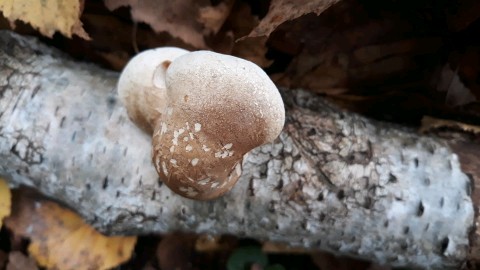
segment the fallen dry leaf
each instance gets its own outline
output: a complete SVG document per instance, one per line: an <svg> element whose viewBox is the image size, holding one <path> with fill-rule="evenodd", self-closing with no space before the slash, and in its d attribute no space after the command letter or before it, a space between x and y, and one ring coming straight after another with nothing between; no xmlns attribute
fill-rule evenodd
<svg viewBox="0 0 480 270"><path fill-rule="evenodd" d="M460 106L468 104L477 100L475 96L470 89L465 86L460 77L457 70L453 71L449 64L445 64L441 69L438 77L437 75L435 88L440 92L446 92L445 103L449 106Z"/></svg>
<svg viewBox="0 0 480 270"><path fill-rule="evenodd" d="M310 13L314 13L319 16L324 11L341 0L273 0L270 4L269 10L266 16L261 20L259 25L249 34L249 37L268 36L281 24L284 22L295 19L303 15Z"/></svg>
<svg viewBox="0 0 480 270"><path fill-rule="evenodd" d="M98 52L97 54L110 64L110 67L115 70L122 70L130 59L131 57L126 52L122 51L113 51L111 52Z"/></svg>
<svg viewBox="0 0 480 270"><path fill-rule="evenodd" d="M142 1L134 0L105 0L105 4L109 10L113 10L123 6L131 6L131 14L134 21L147 23L157 32L168 32L173 36L181 39L197 48L207 48L204 38L205 26L198 19L200 15L200 9L209 5L210 1L206 0L196 0L198 1L188 0L168 1L162 0Z"/></svg>
<svg viewBox="0 0 480 270"><path fill-rule="evenodd" d="M77 214L50 201L36 198L30 194L20 192L14 194L13 215L5 219L5 224L14 234L30 238L30 244L27 251L37 260L38 264L49 269L108 269L116 266L129 259L132 253L137 237L106 237L84 222Z"/></svg>
<svg viewBox="0 0 480 270"><path fill-rule="evenodd" d="M0 10L13 25L17 19L30 24L35 28L39 30L42 35L50 37L57 31L70 38L75 35L88 40L89 36L85 31L79 18L82 12L83 0L74 0L70 1L56 0L44 0L40 1L20 0L2 0L0 3Z"/></svg>
<svg viewBox="0 0 480 270"><path fill-rule="evenodd" d="M105 67L119 71L122 70L127 61L137 52L137 48L141 50L164 46L174 46L190 50L195 49L177 38L174 38L166 32L156 33L146 25L134 25L106 9L101 2L103 10L106 14L102 14L95 8L89 7L89 1L88 3L82 16L82 20L92 40L88 41L81 40L76 38L62 42L60 46L62 50L66 51L75 57L95 62L100 64Z"/></svg>
<svg viewBox="0 0 480 270"><path fill-rule="evenodd" d="M312 254L312 259L313 263L317 266L319 270L328 270L332 269L339 270L348 270L352 269L363 270L368 270L371 263L366 261L359 260L351 258L345 257L336 256L332 254L325 252L318 252Z"/></svg>
<svg viewBox="0 0 480 270"><path fill-rule="evenodd" d="M232 250L238 246L238 240L236 237L227 235L218 236L206 235L199 235L195 242L195 251L201 253L207 253L222 252L230 254Z"/></svg>
<svg viewBox="0 0 480 270"><path fill-rule="evenodd" d="M419 132L423 133L427 133L434 130L443 128L447 128L477 135L480 135L480 126L477 126L459 122L451 120L441 119L436 118L428 116L424 116L421 121L421 126Z"/></svg>
<svg viewBox="0 0 480 270"><path fill-rule="evenodd" d="M220 29L229 15L234 3L235 2L231 0L226 1L221 3L216 6L211 6L203 7L199 9L199 14L197 20L199 22L205 26L204 33L208 35L212 33L217 34Z"/></svg>
<svg viewBox="0 0 480 270"><path fill-rule="evenodd" d="M257 16L253 15L250 6L246 3L241 2L236 4L232 11L227 23L234 36L232 42L234 42L230 54L253 62L262 67L268 67L274 62L266 58L266 54L268 50L266 44L268 37L247 37L246 35L255 27L259 24L259 20Z"/></svg>
<svg viewBox="0 0 480 270"><path fill-rule="evenodd" d="M455 70L455 74L458 74L459 78L455 78L455 81L459 79L461 83L467 88L469 93L474 96L474 100L470 98L469 102L480 100L480 81L478 76L480 68L480 48L477 46L468 46L467 48L463 48L456 51L450 53L448 63L452 70ZM457 96L463 97L464 100L466 96L470 95L462 91L460 86L454 86L452 88L458 88L460 89L454 89Z"/></svg>
<svg viewBox="0 0 480 270"><path fill-rule="evenodd" d="M221 242L220 244L221 237L219 236L214 236L206 234L207 235L199 235L195 242L195 250L198 252L208 252L215 251L219 250L223 248Z"/></svg>
<svg viewBox="0 0 480 270"><path fill-rule="evenodd" d="M240 40L235 44L231 53L236 56L253 62L263 68L268 67L273 63L273 60L267 59L265 56L268 50L266 44L268 37L253 37L252 38L248 38Z"/></svg>
<svg viewBox="0 0 480 270"><path fill-rule="evenodd" d="M272 51L278 51L292 57L284 73L276 78L281 85L293 88L302 88L331 96L343 94L368 95L373 96L381 92L397 91L399 87L408 84L410 90L418 84L422 84L423 89L427 89L427 73L433 62L422 60L440 56L435 56L444 45L439 37L426 31L416 21L400 20L394 16L394 12L387 13L377 18L368 15L373 11L357 1L341 1L331 7L319 16L309 14L292 21L286 22L276 28L270 37L268 43Z"/></svg>
<svg viewBox="0 0 480 270"><path fill-rule="evenodd" d="M158 264L160 267L160 269L169 269L167 270L181 269L186 270L191 269L195 269L194 265L195 249L195 243L198 236L194 234L175 233L171 233L164 236L160 242L157 248L156 255Z"/></svg>
<svg viewBox="0 0 480 270"><path fill-rule="evenodd" d="M456 2L457 7L449 11L449 19L447 20L449 28L454 31L460 31L471 25L473 23L480 18L480 2L476 0L464 0Z"/></svg>
<svg viewBox="0 0 480 270"><path fill-rule="evenodd" d="M38 270L38 268L35 262L35 260L26 256L22 253L18 251L14 251L9 254L8 259L8 263L6 269L7 270Z"/></svg>
<svg viewBox="0 0 480 270"><path fill-rule="evenodd" d="M4 269L6 264L7 264L8 258L8 254L0 249L0 269Z"/></svg>
<svg viewBox="0 0 480 270"><path fill-rule="evenodd" d="M9 188L8 185L4 179L0 178L0 229L2 226L2 222L4 218L10 215L11 211L11 193Z"/></svg>
<svg viewBox="0 0 480 270"><path fill-rule="evenodd" d="M289 254L309 254L313 252L311 251L313 250L299 247L293 247L283 243L279 243L266 241L262 245L262 251L265 253L274 253L278 254L282 253Z"/></svg>
<svg viewBox="0 0 480 270"><path fill-rule="evenodd" d="M388 57L392 55L411 54L419 55L428 53L440 49L442 45L442 40L438 37L424 37L420 38L414 38L401 40L383 44L375 44L371 45L363 46L354 50L353 55L356 61L362 64L366 64L375 62Z"/></svg>

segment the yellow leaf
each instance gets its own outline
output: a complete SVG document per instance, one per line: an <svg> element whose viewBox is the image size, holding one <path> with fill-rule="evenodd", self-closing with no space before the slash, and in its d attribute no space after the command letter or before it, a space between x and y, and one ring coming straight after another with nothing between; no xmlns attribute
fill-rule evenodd
<svg viewBox="0 0 480 270"><path fill-rule="evenodd" d="M2 222L4 218L10 215L11 209L11 194L8 185L4 179L0 178L0 229L2 226Z"/></svg>
<svg viewBox="0 0 480 270"><path fill-rule="evenodd" d="M108 237L98 233L95 229L84 222L77 214L50 201L32 198L32 196L19 194L15 201L13 214L5 222L6 226L16 234L30 238L31 242L28 248L29 253L37 260L38 264L48 269L100 269L109 269L117 266L130 258L136 241L136 237Z"/></svg>
<svg viewBox="0 0 480 270"><path fill-rule="evenodd" d="M83 0L0 0L0 11L2 11L4 16L13 24L17 19L30 24L44 35L50 37L57 31L70 38L74 34L80 37L88 40L89 36L82 27L82 23L79 19L82 11L82 6Z"/></svg>

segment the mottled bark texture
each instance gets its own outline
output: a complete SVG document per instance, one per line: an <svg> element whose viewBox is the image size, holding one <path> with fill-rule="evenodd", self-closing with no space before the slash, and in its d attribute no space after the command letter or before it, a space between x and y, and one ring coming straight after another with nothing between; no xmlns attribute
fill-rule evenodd
<svg viewBox="0 0 480 270"><path fill-rule="evenodd" d="M8 32L0 32L0 171L11 183L31 186L75 209L97 228L107 233L124 234L158 233L177 230L216 234L231 234L288 243L293 245L328 250L383 262L391 265L445 269L459 267L466 259L470 248L469 235L474 226L474 209L472 204L470 179L462 171L457 157L446 143L432 137L423 137L408 129L374 121L338 110L321 99L303 91L284 91L283 95L287 108L287 120L283 133L275 142L256 149L244 159L242 176L235 189L220 199L207 202L192 201L173 194L159 179L151 163L149 138L130 122L116 96L115 87L118 74L94 66L73 61L56 51L39 44L35 39L16 36Z"/></svg>

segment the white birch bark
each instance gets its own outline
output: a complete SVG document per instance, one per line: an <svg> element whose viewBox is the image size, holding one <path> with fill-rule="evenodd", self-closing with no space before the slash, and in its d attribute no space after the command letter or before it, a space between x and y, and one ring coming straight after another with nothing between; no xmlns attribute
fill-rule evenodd
<svg viewBox="0 0 480 270"><path fill-rule="evenodd" d="M474 225L474 209L472 204L470 180L462 171L457 157L443 141L430 137L423 137L408 129L374 121L338 110L321 99L303 91L284 91L284 99L287 106L287 120L283 133L274 143L255 149L244 159L242 176L235 188L221 199L207 202L192 201L173 194L159 179L151 163L150 152L150 138L130 122L116 96L115 87L118 74L71 60L61 54L38 43L35 39L22 37L6 32L0 32L0 174L6 176L13 185L28 185L70 206L103 232L114 234L133 234L160 233L177 230L216 234L231 234L288 243L294 245L346 254L398 266L446 269L459 267L467 258L470 245L468 236Z"/></svg>

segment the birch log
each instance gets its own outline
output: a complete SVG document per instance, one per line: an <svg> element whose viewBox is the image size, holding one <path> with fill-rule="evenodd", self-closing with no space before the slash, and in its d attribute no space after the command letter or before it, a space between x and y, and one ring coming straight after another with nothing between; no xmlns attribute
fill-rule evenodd
<svg viewBox="0 0 480 270"><path fill-rule="evenodd" d="M287 108L287 120L283 133L275 142L255 149L244 159L242 176L235 188L224 197L210 202L193 201L179 197L162 184L151 163L150 138L130 122L116 95L115 86L118 74L87 64L76 62L32 38L22 37L5 31L0 33L0 174L8 178L12 185L28 185L72 207L97 228L108 234L134 234L161 233L178 230L214 234L232 234L351 255L397 266L446 269L458 267L468 260L475 215L471 195L472 180L462 171L458 158L445 141L431 137L420 136L412 130L371 120L339 110L321 99L303 91L282 91Z"/></svg>

